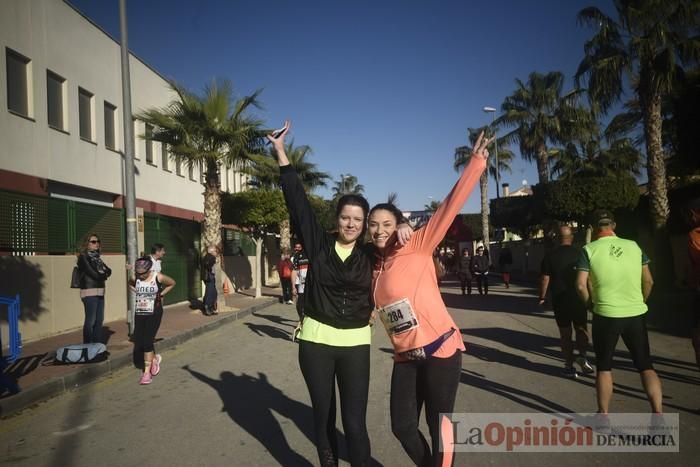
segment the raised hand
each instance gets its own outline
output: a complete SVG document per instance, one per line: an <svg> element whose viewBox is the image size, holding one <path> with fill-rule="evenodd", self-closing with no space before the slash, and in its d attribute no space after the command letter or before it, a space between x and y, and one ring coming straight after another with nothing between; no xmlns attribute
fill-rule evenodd
<svg viewBox="0 0 700 467"><path fill-rule="evenodd" d="M484 159L488 159L489 153L487 147L492 143L495 138L495 136L491 138L484 138L484 132L482 131L479 135L475 145L472 152L472 156L479 157Z"/></svg>
<svg viewBox="0 0 700 467"><path fill-rule="evenodd" d="M270 134L266 135L267 139L273 144L274 150L278 160L280 166L288 165L289 163L285 150L284 145L284 139L290 128L291 124L290 120L285 120L283 128L274 132Z"/></svg>
<svg viewBox="0 0 700 467"><path fill-rule="evenodd" d="M283 146L285 137L289 130L291 123L289 120L285 120L284 125L280 130L275 130L270 134L266 135L267 139L277 148L278 144L279 145Z"/></svg>

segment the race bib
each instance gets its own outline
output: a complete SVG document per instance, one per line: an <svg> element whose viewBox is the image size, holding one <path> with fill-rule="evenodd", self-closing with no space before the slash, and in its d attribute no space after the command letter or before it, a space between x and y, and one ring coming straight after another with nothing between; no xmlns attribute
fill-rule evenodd
<svg viewBox="0 0 700 467"><path fill-rule="evenodd" d="M419 323L408 299L405 298L377 310L378 313L387 331L391 335L395 335L418 327Z"/></svg>
<svg viewBox="0 0 700 467"><path fill-rule="evenodd" d="M153 314L155 304L158 294L158 288L156 284L140 284L136 286L135 314L144 315Z"/></svg>

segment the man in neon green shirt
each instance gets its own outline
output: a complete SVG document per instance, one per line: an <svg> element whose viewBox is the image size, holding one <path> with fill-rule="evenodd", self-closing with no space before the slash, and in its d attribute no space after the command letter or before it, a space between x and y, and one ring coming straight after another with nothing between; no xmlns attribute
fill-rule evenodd
<svg viewBox="0 0 700 467"><path fill-rule="evenodd" d="M661 384L652 364L645 318L647 309L646 301L651 291L653 280L648 266L649 260L634 241L618 238L614 231L616 226L612 213L604 210L594 212L592 225L597 239L584 247L579 261L576 287L580 298L592 307L593 313L592 335L596 359L596 386L598 413L608 413L609 403L613 392L612 361L617 341L621 336L631 355L635 366L640 373L642 383L654 413L662 413L662 393Z"/></svg>

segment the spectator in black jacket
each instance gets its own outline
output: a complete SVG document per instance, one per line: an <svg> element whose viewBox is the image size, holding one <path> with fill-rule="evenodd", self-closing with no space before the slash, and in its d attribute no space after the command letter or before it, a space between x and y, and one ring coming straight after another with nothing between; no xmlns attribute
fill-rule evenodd
<svg viewBox="0 0 700 467"><path fill-rule="evenodd" d="M218 293L216 289L216 285L215 266L217 258L218 250L215 246L210 246L202 259L201 272L202 280L205 284L205 291L203 299L204 305L203 315L208 316L218 314L217 307L217 303Z"/></svg>
<svg viewBox="0 0 700 467"><path fill-rule="evenodd" d="M473 275L476 279L477 287L480 295L488 295L488 275L490 263L488 256L484 254L484 247L481 245L477 247L476 254L471 259L470 268Z"/></svg>
<svg viewBox="0 0 700 467"><path fill-rule="evenodd" d="M369 322L373 307L370 291L374 258L373 246L362 244L369 206L364 197L353 194L344 195L339 199L336 211L337 235L329 234L321 227L311 207L299 177L291 166L285 152L284 139L289 127L287 121L283 132L268 137L274 146L280 168L282 189L293 224L299 228L309 262L305 288L304 316L299 336L299 357L300 367L309 391L313 409L316 448L322 466L337 465L338 455L335 422L336 413L335 386L337 381L341 400L342 420L352 467L369 465L371 456L366 421L370 365L369 358L371 335Z"/></svg>
<svg viewBox="0 0 700 467"><path fill-rule="evenodd" d="M92 233L86 237L80 254L78 258L78 267L80 274L80 296L83 303L85 316L83 328L83 343L97 343L102 341L102 327L104 319L104 305L105 281L111 276L111 269L101 260L100 249L101 243L98 234Z"/></svg>

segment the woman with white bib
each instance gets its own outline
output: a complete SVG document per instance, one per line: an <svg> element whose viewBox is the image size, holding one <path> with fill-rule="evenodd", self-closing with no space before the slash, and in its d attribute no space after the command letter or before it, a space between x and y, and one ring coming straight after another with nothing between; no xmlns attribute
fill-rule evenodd
<svg viewBox="0 0 700 467"><path fill-rule="evenodd" d="M152 271L153 263L150 257L142 257L137 260L134 266L135 278L129 282L136 295L135 312L135 325L132 338L137 351L144 352L144 370L139 382L142 386L152 383L152 377L157 375L160 371L161 355L155 354L154 347L155 337L160 326L163 312L162 297L169 293L175 285L175 280L159 272Z"/></svg>

